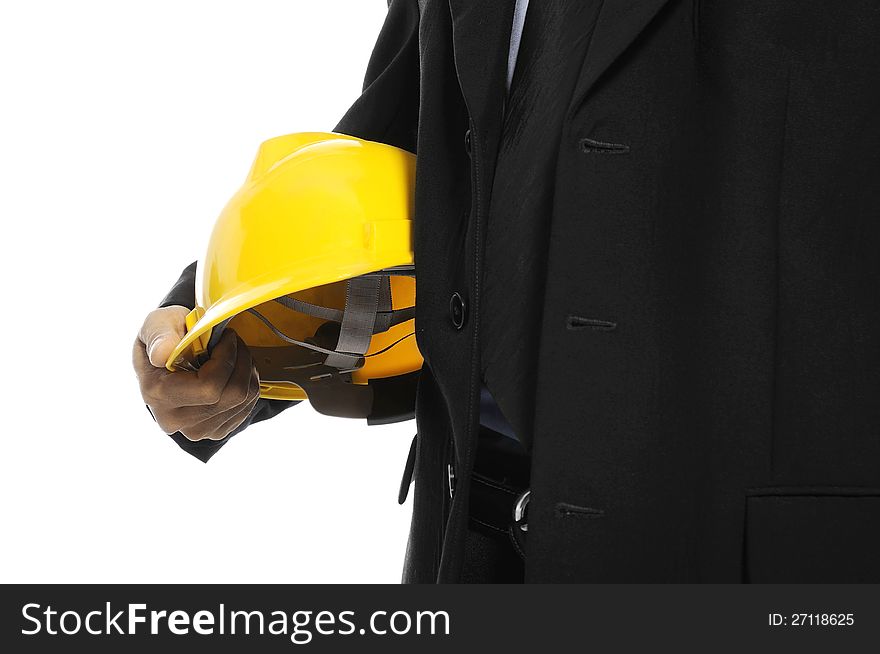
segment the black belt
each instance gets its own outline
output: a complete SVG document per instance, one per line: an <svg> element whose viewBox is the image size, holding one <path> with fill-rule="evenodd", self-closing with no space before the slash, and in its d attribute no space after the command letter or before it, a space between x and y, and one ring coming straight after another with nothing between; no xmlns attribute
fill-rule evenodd
<svg viewBox="0 0 880 654"><path fill-rule="evenodd" d="M528 526L526 513L530 495L529 489L523 489L500 483L476 472L472 475L469 502L469 520L482 531L497 538L510 539L517 553L524 558L524 547Z"/></svg>
<svg viewBox="0 0 880 654"><path fill-rule="evenodd" d="M524 556L523 547L528 529L526 513L530 497L528 486L530 459L513 440L482 427L478 444L476 461L471 484L469 506L470 523L488 535L498 538L510 539L519 556ZM417 437L413 437L399 492L398 500L401 505L405 502L413 477L417 447ZM451 464L449 468L451 493L453 475Z"/></svg>

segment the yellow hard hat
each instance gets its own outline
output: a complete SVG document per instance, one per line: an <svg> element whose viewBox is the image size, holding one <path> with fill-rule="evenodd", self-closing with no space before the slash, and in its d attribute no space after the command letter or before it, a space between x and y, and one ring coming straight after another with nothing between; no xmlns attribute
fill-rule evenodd
<svg viewBox="0 0 880 654"><path fill-rule="evenodd" d="M165 363L169 370L192 369L203 361L226 327L233 328L250 349L260 376L262 398L293 400L308 399L317 410L333 415L368 417L372 406L371 381L404 376L419 370L423 362L414 337L415 284L411 241L415 155L391 146L334 133L297 133L264 141L244 185L227 204L215 224L205 257L199 262L197 306L187 317L187 333Z"/></svg>

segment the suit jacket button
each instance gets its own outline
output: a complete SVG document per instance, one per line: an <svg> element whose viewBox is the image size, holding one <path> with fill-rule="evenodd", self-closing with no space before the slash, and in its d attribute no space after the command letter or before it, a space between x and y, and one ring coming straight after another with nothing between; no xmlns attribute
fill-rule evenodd
<svg viewBox="0 0 880 654"><path fill-rule="evenodd" d="M457 330L461 330L465 324L466 316L466 303L458 292L454 292L450 301L450 316L453 327Z"/></svg>

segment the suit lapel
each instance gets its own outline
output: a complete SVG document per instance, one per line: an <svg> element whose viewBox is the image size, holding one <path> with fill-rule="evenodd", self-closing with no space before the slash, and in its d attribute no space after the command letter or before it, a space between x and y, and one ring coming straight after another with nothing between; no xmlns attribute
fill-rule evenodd
<svg viewBox="0 0 880 654"><path fill-rule="evenodd" d="M569 113L575 111L583 102L586 96L601 76L627 48L665 4L669 0L604 0L593 33L592 39L569 108Z"/></svg>
<svg viewBox="0 0 880 654"><path fill-rule="evenodd" d="M491 158L494 154L501 129L509 42L515 0L448 0L452 19L455 65L460 87L482 148Z"/></svg>

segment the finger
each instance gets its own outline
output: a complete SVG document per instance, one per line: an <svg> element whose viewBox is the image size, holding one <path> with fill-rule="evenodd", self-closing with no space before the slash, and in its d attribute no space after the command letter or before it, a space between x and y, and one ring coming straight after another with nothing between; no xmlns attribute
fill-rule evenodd
<svg viewBox="0 0 880 654"><path fill-rule="evenodd" d="M211 351L209 359L200 366L196 373L200 381L207 384L213 384L218 391L222 391L236 367L240 348L249 357L246 347L239 348L238 345L243 345L234 330L226 329L219 341Z"/></svg>
<svg viewBox="0 0 880 654"><path fill-rule="evenodd" d="M217 403L210 407L212 416L229 412L251 401L253 394L259 395L259 381L254 364L247 348L239 338L234 369L221 393ZM231 338L238 338L233 332Z"/></svg>
<svg viewBox="0 0 880 654"><path fill-rule="evenodd" d="M230 337L236 341L236 359L234 369L221 395L220 404L232 406L240 404L247 401L252 384L256 375L254 363L248 348L235 332L231 332Z"/></svg>
<svg viewBox="0 0 880 654"><path fill-rule="evenodd" d="M246 401L206 420L180 429L181 433L189 440L222 440L242 425L250 416L259 399L259 381L255 375L246 395Z"/></svg>
<svg viewBox="0 0 880 654"><path fill-rule="evenodd" d="M164 367L167 360L173 350L184 336L186 332L186 317L189 311L186 307L176 305L158 309L149 314L144 322L139 333L139 338L144 344L150 363L155 367Z"/></svg>
<svg viewBox="0 0 880 654"><path fill-rule="evenodd" d="M241 406L231 407L223 411L218 411L216 405L207 405L170 407L166 405L153 410L154 416L161 429L169 434L177 432L183 433L191 440L200 440L211 434L218 424L220 424L241 410Z"/></svg>
<svg viewBox="0 0 880 654"><path fill-rule="evenodd" d="M150 363L144 344L138 337L133 342L132 363L136 373L142 394L146 400L150 388L161 375L162 371L167 372L167 370L157 368Z"/></svg>
<svg viewBox="0 0 880 654"><path fill-rule="evenodd" d="M247 381L247 386L243 391L237 388L233 390L231 383L228 388L226 394L216 406L228 406L221 412L210 412L206 410L211 407L190 407L179 410L179 419L183 424L179 431L191 440L198 440L205 439L218 440L223 438L240 425L250 414L259 399L259 379L254 368L251 363L250 377Z"/></svg>
<svg viewBox="0 0 880 654"><path fill-rule="evenodd" d="M217 404L210 405L178 407L169 413L169 417L178 428L174 430L182 430L181 426L189 428L190 432L200 431L208 434L212 429L228 420L249 404L253 404L259 395L259 382L256 374L252 374L244 388L233 388L233 384L229 384Z"/></svg>
<svg viewBox="0 0 880 654"><path fill-rule="evenodd" d="M219 402L223 392L235 368L238 357L238 340L234 332L224 335L211 354L211 358L196 372L182 371L169 372L165 369L157 370L149 390L151 396L177 407L190 406L215 405ZM249 358L249 353L244 352Z"/></svg>

